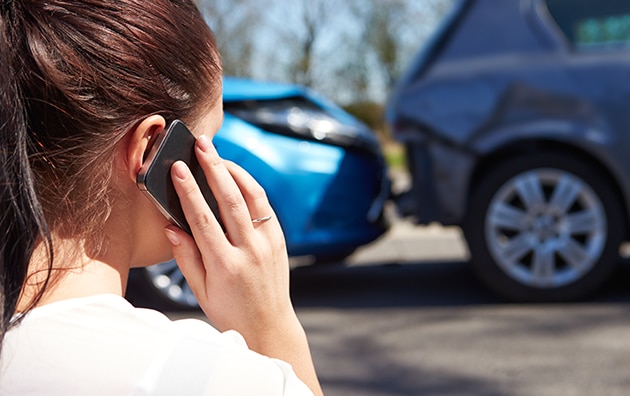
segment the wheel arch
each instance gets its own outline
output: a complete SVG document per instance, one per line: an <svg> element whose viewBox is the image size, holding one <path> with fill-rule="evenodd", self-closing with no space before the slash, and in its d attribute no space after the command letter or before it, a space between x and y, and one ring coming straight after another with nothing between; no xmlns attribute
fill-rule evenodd
<svg viewBox="0 0 630 396"><path fill-rule="evenodd" d="M574 156L588 163L596 169L610 184L623 208L623 212L626 238L630 236L629 210L628 205L628 198L620 186L620 182L611 170L598 158L590 152L578 146L566 143L548 139L529 139L527 140L517 140L496 148L492 151L481 157L476 163L472 171L467 190L467 205L465 209L466 217L470 209L470 199L474 192L475 187L479 182L485 173L492 167L506 159L530 153L549 152L560 152Z"/></svg>

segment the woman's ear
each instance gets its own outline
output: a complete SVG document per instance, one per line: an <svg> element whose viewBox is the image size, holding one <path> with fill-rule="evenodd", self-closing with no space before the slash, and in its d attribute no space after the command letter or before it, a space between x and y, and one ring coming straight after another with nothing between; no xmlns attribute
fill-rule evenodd
<svg viewBox="0 0 630 396"><path fill-rule="evenodd" d="M162 131L166 125L165 119L159 115L153 115L148 117L141 122L133 129L128 132L128 136L126 150L124 150L125 160L129 176L135 184L137 175L140 170L144 160L158 133Z"/></svg>

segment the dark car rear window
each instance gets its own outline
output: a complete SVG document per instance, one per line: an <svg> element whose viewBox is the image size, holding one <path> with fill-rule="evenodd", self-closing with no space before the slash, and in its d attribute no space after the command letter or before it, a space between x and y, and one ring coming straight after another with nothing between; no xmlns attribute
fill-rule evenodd
<svg viewBox="0 0 630 396"><path fill-rule="evenodd" d="M609 0L605 1L595 0L546 0L547 6L552 17L574 48L581 50L616 48L623 48L630 49L630 0Z"/></svg>

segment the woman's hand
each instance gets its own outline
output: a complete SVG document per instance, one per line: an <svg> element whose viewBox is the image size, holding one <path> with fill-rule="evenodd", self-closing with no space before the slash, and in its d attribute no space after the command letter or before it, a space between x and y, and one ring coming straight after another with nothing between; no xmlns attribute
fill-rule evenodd
<svg viewBox="0 0 630 396"><path fill-rule="evenodd" d="M246 172L236 164L222 160L207 137L201 135L196 146L196 153L209 185L217 201L225 229L225 234L205 201L192 175L186 165L180 161L172 166L172 178L184 212L190 225L195 240L174 227L168 227L170 236L176 235L180 243L173 247L174 256L203 310L215 326L220 330L234 329L246 336L251 330L259 331L293 315L293 309L289 297L289 263L282 230L261 186ZM269 217L270 220L253 224L252 219Z"/></svg>
<svg viewBox="0 0 630 396"><path fill-rule="evenodd" d="M171 176L194 238L175 226L167 226L166 233L173 246L174 257L203 310L215 327L222 331L233 329L238 331L243 335L251 349L268 356L284 360L292 364L297 375L317 394L321 394L305 334L291 304L289 293L289 262L282 230L262 188L251 176L236 164L222 160L207 137L201 135L196 142L196 155L218 204L221 218L225 227L225 234L206 203L188 167L182 162L175 163L171 170ZM269 220L258 222L251 221L269 216Z"/></svg>

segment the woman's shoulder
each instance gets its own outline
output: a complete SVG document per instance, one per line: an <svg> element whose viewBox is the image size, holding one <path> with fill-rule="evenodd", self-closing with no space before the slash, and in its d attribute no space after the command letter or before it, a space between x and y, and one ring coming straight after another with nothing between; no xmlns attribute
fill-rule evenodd
<svg viewBox="0 0 630 396"><path fill-rule="evenodd" d="M79 334L91 337L97 337L99 333L115 334L127 338L134 338L150 340L152 336L168 335L175 336L179 333L197 334L203 338L220 333L206 322L196 319L172 320L165 314L156 310L135 307L123 297L112 294L100 294L91 296L63 300L38 307L26 314L22 321L12 332L29 332L49 331L56 328L66 334Z"/></svg>
<svg viewBox="0 0 630 396"><path fill-rule="evenodd" d="M36 393L41 390L50 389L43 393L63 394L55 391L67 390L67 384L73 384L68 394L83 394L86 389L99 388L103 371L117 380L103 387L104 394L128 394L138 381L146 376L149 368L159 365L179 344L192 327L195 334L203 332L206 338L216 338L217 331L202 321L189 321L184 325L172 321L164 314L153 310L134 307L122 297L114 295L96 295L87 297L69 299L52 303L33 309L5 337L0 364L0 393L32 394L25 390L25 386ZM201 335L195 338L200 340L205 337Z"/></svg>
<svg viewBox="0 0 630 396"><path fill-rule="evenodd" d="M286 363L271 359L248 350L242 336L235 331L220 332L204 321L195 319L172 320L161 312L135 307L120 296L100 295L61 301L37 308L28 314L21 323L8 333L0 367L0 390L9 394L24 394L45 390L51 394L68 394L68 384L72 384L71 395L101 389L94 394L127 394L135 392L150 394L159 389L167 394L166 390L182 390L182 386L191 394L207 394L226 393L248 394L264 388L266 394L283 394L283 390L296 389L295 394L310 394Z"/></svg>

